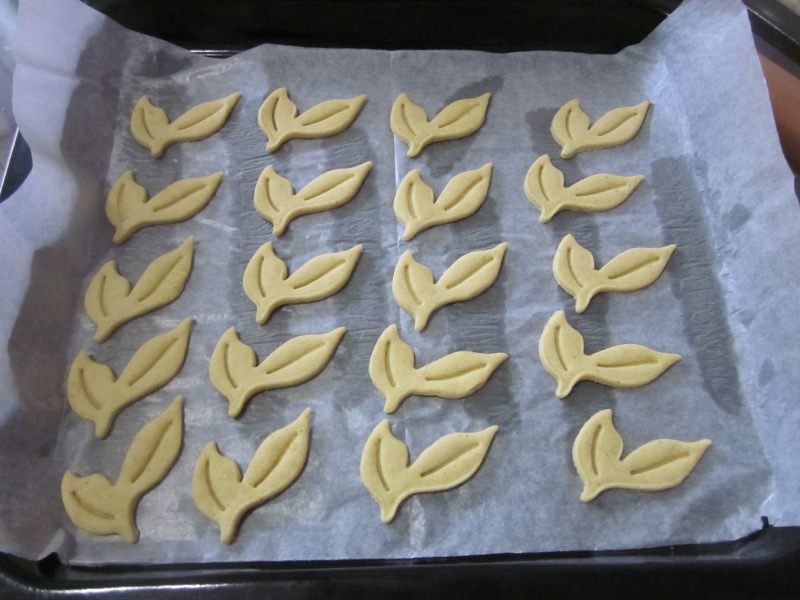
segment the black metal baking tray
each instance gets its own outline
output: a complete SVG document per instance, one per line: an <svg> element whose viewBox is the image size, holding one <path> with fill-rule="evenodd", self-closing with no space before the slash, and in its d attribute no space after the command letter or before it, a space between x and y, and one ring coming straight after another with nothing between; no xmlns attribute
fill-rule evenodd
<svg viewBox="0 0 800 600"><path fill-rule="evenodd" d="M429 559L268 563L180 564L141 566L70 567L61 563L55 554L35 563L0 553L0 599L107 597L121 600L163 598L177 599L364 598L639 598L681 600L688 598L800 598L800 528L771 527L765 518L761 530L743 539L719 544L676 546L628 551L541 553ZM679 3L675 0L597 0L593 1L489 0L280 0L276 1L156 0L84 0L125 26L212 56L221 56L266 42L311 46L393 48L462 48L502 51L541 49L610 53L642 40ZM748 0L748 7L757 41L772 46L792 65L800 66L800 19L775 0ZM0 200L17 188L30 169L30 153L21 136L15 141L9 167L0 182Z"/></svg>

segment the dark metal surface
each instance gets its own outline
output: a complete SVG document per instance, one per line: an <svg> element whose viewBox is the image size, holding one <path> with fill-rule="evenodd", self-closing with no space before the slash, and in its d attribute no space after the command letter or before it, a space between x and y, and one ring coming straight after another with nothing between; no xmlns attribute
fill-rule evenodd
<svg viewBox="0 0 800 600"><path fill-rule="evenodd" d="M619 552L578 552L413 560L129 566L82 568L63 566L55 555L35 563L0 554L0 599L107 597L121 600L163 598L177 599L366 598L594 598L705 599L800 598L800 528L773 528L766 525L760 532L735 542ZM221 56L266 42L314 46L392 48L465 48L497 51L547 49L610 53L642 40L678 2L670 0L634 1L528 0L487 2L472 0L282 0L270 2L239 0L222 3L211 0L83 0L128 27L210 55ZM747 0L754 32L800 65L800 20L773 0ZM0 201L20 185L30 168L30 153L20 135L13 148L11 162L0 186Z"/></svg>
<svg viewBox="0 0 800 600"><path fill-rule="evenodd" d="M750 21L755 35L768 43L781 53L790 62L800 66L800 16L776 0L743 0L750 14Z"/></svg>
<svg viewBox="0 0 800 600"><path fill-rule="evenodd" d="M680 0L621 1L617 0L526 0L273 0L268 2L248 0L228 0L223 4L212 0L83 0L130 29L156 36L187 48L197 48L199 40L207 48L247 48L266 42L298 45L394 49L399 48L464 48L503 51L533 49L548 49L587 52L613 52L639 41L660 22Z"/></svg>
<svg viewBox="0 0 800 600"><path fill-rule="evenodd" d="M31 170L32 166L30 149L18 130L16 130L14 134L7 162L0 178L0 203L16 191L23 182Z"/></svg>
<svg viewBox="0 0 800 600"><path fill-rule="evenodd" d="M123 600L153 598L234 600L280 598L382 598L448 598L492 600L496 598L647 598L651 600L786 598L800 597L800 580L798 572L800 549L800 528L768 528L737 542L700 546L679 546L630 552L582 552L396 561L341 561L314 563L267 563L188 565L167 565L159 567L114 567L83 569L65 567L52 558L37 564L0 556L0 598L21 598L77 597L86 594Z"/></svg>

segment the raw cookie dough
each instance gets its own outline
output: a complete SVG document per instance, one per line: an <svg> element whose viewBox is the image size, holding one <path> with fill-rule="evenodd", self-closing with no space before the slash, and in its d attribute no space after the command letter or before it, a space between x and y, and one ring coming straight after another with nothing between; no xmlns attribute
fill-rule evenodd
<svg viewBox="0 0 800 600"><path fill-rule="evenodd" d="M102 265L90 282L85 295L84 304L87 314L97 327L94 338L99 343L108 338L118 327L136 317L172 302L181 294L188 278L193 258L193 239L191 235L177 248L158 257L149 264L132 289L129 281L118 273L116 261L111 260Z"/></svg>
<svg viewBox="0 0 800 600"><path fill-rule="evenodd" d="M240 340L235 328L231 327L225 332L216 345L209 363L209 375L213 385L229 402L229 416L238 417L248 402L254 395L267 390L294 386L309 380L319 374L331 359L346 330L343 326L326 333L296 336L284 343L259 364L255 352Z"/></svg>
<svg viewBox="0 0 800 600"><path fill-rule="evenodd" d="M498 427L492 426L478 432L454 433L441 437L423 451L409 467L409 453L406 445L393 436L389 422L385 420L376 426L365 444L361 459L360 472L362 481L378 503L381 510L381 519L385 524L392 521L401 503L413 494L450 490L472 477L484 460Z"/></svg>
<svg viewBox="0 0 800 600"><path fill-rule="evenodd" d="M220 129L225 123L242 94L237 92L220 99L204 102L193 107L171 122L164 110L151 104L148 96L142 96L134 107L131 117L130 130L136 141L150 150L153 157L160 157L168 146L176 142L195 141L208 137Z"/></svg>
<svg viewBox="0 0 800 600"><path fill-rule="evenodd" d="M442 274L438 281L434 282L432 273L427 267L415 261L410 251L403 252L394 271L392 287L393 294L397 303L415 319L415 330L422 331L426 326L429 318L434 311L445 305L474 298L490 287L498 275L508 244L504 242L490 249L471 252L460 257Z"/></svg>
<svg viewBox="0 0 800 600"><path fill-rule="evenodd" d="M206 516L220 526L220 541L228 545L234 541L242 518L249 512L282 492L292 485L302 472L308 458L310 429L309 420L311 411L307 407L295 421L269 435L257 449L243 477L238 464L220 453L215 442L209 442L202 451L195 466L192 484L192 496L198 509Z"/></svg>
<svg viewBox="0 0 800 600"><path fill-rule="evenodd" d="M580 499L584 502L589 502L606 489L619 488L644 491L659 491L677 486L688 476L711 443L708 439L690 442L667 439L658 439L644 444L620 460L623 450L623 441L612 422L612 411L607 409L596 413L583 425L574 442L572 453L575 466L584 486Z"/></svg>
<svg viewBox="0 0 800 600"><path fill-rule="evenodd" d="M551 132L555 140L562 148L561 157L568 158L582 151L614 147L626 143L637 134L651 104L648 100L634 106L620 107L607 112L590 126L589 116L581 109L579 100L574 99L569 101L557 111L551 124Z"/></svg>
<svg viewBox="0 0 800 600"><path fill-rule="evenodd" d="M450 180L436 200L432 189L422 180L419 170L413 170L401 181L394 199L394 212L399 221L405 225L404 240L411 240L416 234L434 226L463 219L475 213L483 203L490 184L492 164L488 163L478 169L459 173Z"/></svg>
<svg viewBox="0 0 800 600"><path fill-rule="evenodd" d="M106 199L105 212L108 220L115 229L112 243L121 244L142 228L152 225L174 223L189 219L205 207L214 195L223 176L223 172L217 172L206 177L179 180L171 184L149 199L145 188L137 183L132 171L126 171L115 182Z"/></svg>
<svg viewBox="0 0 800 600"><path fill-rule="evenodd" d="M407 157L415 157L428 145L435 142L452 140L468 136L475 132L483 125L487 108L491 93L486 93L478 97L462 99L452 102L444 108L429 122L425 109L413 102L406 93L401 93L393 104L390 117L390 125L393 132L409 146Z"/></svg>
<svg viewBox="0 0 800 600"><path fill-rule="evenodd" d="M319 103L298 115L297 105L289 98L286 87L281 87L269 94L259 109L258 118L259 126L268 137L267 152L275 152L287 141L294 139L322 138L337 134L348 128L358 115L367 100L367 96L363 95L351 98L330 99Z"/></svg>
<svg viewBox="0 0 800 600"><path fill-rule="evenodd" d="M543 154L534 162L527 172L524 183L524 191L530 202L541 211L539 219L540 223L548 223L560 210L571 210L589 212L598 212L612 209L626 200L644 178L643 176L624 176L602 173L584 178L565 188L563 173L552 165L548 156Z"/></svg>
<svg viewBox="0 0 800 600"><path fill-rule="evenodd" d="M243 284L246 295L255 305L257 310L256 319L259 324L265 324L276 309L284 305L319 301L336 293L346 285L358 261L363 248L360 243L346 251L322 254L311 259L290 275L285 262L275 255L271 242L267 242L257 251L249 262L244 273Z"/></svg>
<svg viewBox="0 0 800 600"><path fill-rule="evenodd" d="M595 269L595 262L592 253L580 245L571 234L567 234L562 240L556 251L553 262L553 273L560 286L576 300L576 313L583 313L594 296L603 292L627 292L641 289L651 284L660 276L676 247L674 244L658 248L632 248L619 254L599 269Z"/></svg>
<svg viewBox="0 0 800 600"><path fill-rule="evenodd" d="M276 172L271 165L263 170L256 184L253 201L256 209L263 217L273 225L273 233L277 236L282 235L290 222L296 217L324 211L341 206L348 202L356 195L373 165L368 161L355 167L331 170L324 173L313 180L296 193L291 183Z"/></svg>
<svg viewBox="0 0 800 600"><path fill-rule="evenodd" d="M587 380L619 388L626 388L642 386L652 381L681 358L678 354L662 353L640 345L632 344L624 344L610 347L590 355L585 354L583 336L567 322L563 311L559 310L552 315L545 326L539 342L539 357L544 367L557 381L556 395L560 398L566 397L577 383L583 380Z"/></svg>
<svg viewBox="0 0 800 600"><path fill-rule="evenodd" d="M180 370L184 363L193 319L187 318L173 329L148 340L134 353L118 378L108 366L94 361L84 352L79 353L73 362L68 375L67 393L70 406L79 415L95 423L95 433L98 438L106 438L118 413L137 400L166 385Z"/></svg>
<svg viewBox="0 0 800 600"><path fill-rule="evenodd" d="M396 325L392 325L386 328L375 344L369 363L369 375L375 387L385 395L386 400L384 408L385 413L393 413L405 399L412 395L435 396L452 399L462 399L482 388L494 372L509 356L504 353L485 354L467 351L454 352L419 368L414 368L415 358L414 350L400 338Z"/></svg>
<svg viewBox="0 0 800 600"><path fill-rule="evenodd" d="M143 426L135 436L127 452L116 483L112 483L106 476L97 473L81 477L70 471L65 472L61 485L61 498L68 515L76 526L89 533L101 535L119 534L130 543L138 542L139 534L135 519L136 509L140 498L164 479L176 461L180 452L183 437L182 398L178 395L166 410Z"/></svg>

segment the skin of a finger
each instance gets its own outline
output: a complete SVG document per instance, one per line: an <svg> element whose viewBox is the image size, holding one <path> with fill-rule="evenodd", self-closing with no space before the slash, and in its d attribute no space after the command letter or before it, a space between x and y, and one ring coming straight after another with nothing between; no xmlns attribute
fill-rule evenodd
<svg viewBox="0 0 800 600"><path fill-rule="evenodd" d="M795 173L800 173L800 76L791 72L763 52L759 55L769 92L779 136L784 153L790 166Z"/></svg>

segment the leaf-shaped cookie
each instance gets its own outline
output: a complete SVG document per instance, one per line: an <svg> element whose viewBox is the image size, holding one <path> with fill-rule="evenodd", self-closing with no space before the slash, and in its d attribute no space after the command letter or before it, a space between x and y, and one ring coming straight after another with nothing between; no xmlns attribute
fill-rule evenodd
<svg viewBox="0 0 800 600"><path fill-rule="evenodd" d="M561 157L568 158L581 151L614 147L624 144L637 134L651 104L648 100L637 105L616 108L606 113L590 126L590 119L580 106L579 100L574 99L569 101L558 110L551 124L551 132L555 140L562 148Z"/></svg>
<svg viewBox="0 0 800 600"><path fill-rule="evenodd" d="M366 442L362 455L360 469L362 481L380 506L382 522L387 523L392 521L401 503L410 496L415 494L448 490L457 486L472 477L484 460L498 427L492 426L478 432L449 434L437 440L422 452L410 466L407 446L394 437L391 431L389 421L385 420L376 426Z"/></svg>
<svg viewBox="0 0 800 600"><path fill-rule="evenodd" d="M320 212L339 207L350 201L357 194L373 164L369 161L351 168L335 169L324 173L313 180L296 193L291 183L276 172L271 165L265 168L258 179L254 193L254 205L258 212L273 225L273 233L277 236L282 235L290 222L295 218L302 215Z"/></svg>
<svg viewBox="0 0 800 600"><path fill-rule="evenodd" d="M195 466L192 484L192 495L196 505L201 512L219 525L221 543L230 544L234 541L241 521L246 514L286 490L299 477L306 463L309 449L310 409L305 409L295 421L269 435L257 449L243 477L238 465L232 460L221 454L215 442L209 442L202 451Z"/></svg>
<svg viewBox="0 0 800 600"><path fill-rule="evenodd" d="M104 263L89 283L84 300L85 311L97 327L94 337L96 341L101 342L108 338L119 326L138 316L170 303L181 294L188 278L192 263L193 253L193 239L191 235L177 248L158 257L149 264L132 289L129 281L118 273L116 261L112 260Z"/></svg>
<svg viewBox="0 0 800 600"><path fill-rule="evenodd" d="M400 222L405 225L404 240L410 240L418 233L434 226L463 219L475 213L481 206L485 198L490 184L492 164L488 163L479 169L459 173L450 180L436 200L432 189L422 179L418 170L413 170L401 181L394 199L394 212Z"/></svg>
<svg viewBox="0 0 800 600"><path fill-rule="evenodd" d="M641 386L651 382L681 358L678 354L662 353L640 345L628 344L613 346L590 355L584 354L584 345L582 335L568 323L563 311L557 311L550 318L544 328L539 343L539 357L544 367L557 381L556 395L560 398L565 398L579 381L587 380L619 388L628 388Z"/></svg>
<svg viewBox="0 0 800 600"><path fill-rule="evenodd" d="M569 187L565 187L563 173L553 165L547 155L542 155L535 161L527 172L524 184L525 193L531 203L541 211L539 219L540 223L548 223L560 210L572 210L588 212L599 212L609 210L624 202L644 178L643 176L623 176L608 174L597 174L581 179Z"/></svg>
<svg viewBox="0 0 800 600"><path fill-rule="evenodd" d="M67 392L70 405L77 414L94 423L96 436L103 439L107 436L117 414L137 400L166 385L181 370L186 354L192 321L189 317L173 329L148 340L135 352L120 375L116 377L108 366L94 361L84 352L79 353L73 362L68 375Z"/></svg>
<svg viewBox="0 0 800 600"><path fill-rule="evenodd" d="M136 508L141 497L156 486L167 474L175 463L180 452L183 437L182 398L178 395L166 410L143 426L135 436L128 450L117 480L114 484L105 475L95 474L81 477L70 471L65 472L61 485L62 501L69 517L76 526L90 533L102 535L118 534L132 544L140 538L135 519Z"/></svg>
<svg viewBox="0 0 800 600"><path fill-rule="evenodd" d="M327 298L342 289L349 279L358 261L363 248L360 243L346 251L322 254L311 259L290 275L285 263L275 255L271 241L260 247L246 266L243 283L245 293L257 308L256 321L263 325L277 308L290 304L315 302Z"/></svg>
<svg viewBox="0 0 800 600"><path fill-rule="evenodd" d="M237 92L223 98L204 102L193 107L171 122L164 110L152 104L147 96L142 96L136 104L131 115L130 130L136 141L150 150L153 157L160 157L169 145L179 142L200 140L210 136L222 127L242 94Z"/></svg>
<svg viewBox="0 0 800 600"><path fill-rule="evenodd" d="M486 93L478 97L457 100L446 106L430 122L424 109L412 101L406 93L401 93L393 104L390 117L390 125L393 132L409 146L407 157L415 157L428 145L435 142L452 140L468 136L475 132L482 126L491 94Z"/></svg>
<svg viewBox="0 0 800 600"><path fill-rule="evenodd" d="M553 273L560 286L576 299L576 313L584 312L593 297L602 292L627 292L641 289L651 284L659 277L676 247L674 244L658 248L633 248L620 253L600 269L594 269L594 258L590 252L579 244L571 234L567 234L560 243L555 254L553 264Z"/></svg>
<svg viewBox="0 0 800 600"><path fill-rule="evenodd" d="M260 107L258 115L259 126L268 137L267 152L275 152L287 141L294 139L322 138L337 134L346 129L355 119L367 100L367 96L363 95L351 98L330 99L319 103L298 115L297 105L289 98L286 87L281 87L270 93Z"/></svg>
<svg viewBox="0 0 800 600"><path fill-rule="evenodd" d="M146 189L137 183L132 171L126 171L117 180L112 187L106 199L105 212L108 219L115 229L112 243L121 244L142 228L152 225L174 223L189 219L205 207L213 196L223 176L223 172L217 172L206 177L185 179L174 182L148 200Z"/></svg>
<svg viewBox="0 0 800 600"><path fill-rule="evenodd" d="M403 252L394 271L392 287L394 297L398 304L415 318L415 330L420 331L424 329L432 313L442 306L473 298L482 293L492 285L498 275L508 244L504 242L490 249L471 252L460 257L443 273L436 283L429 269L414 259L410 251Z"/></svg>
<svg viewBox="0 0 800 600"><path fill-rule="evenodd" d="M607 489L618 488L646 491L659 491L677 486L688 476L711 443L708 439L690 442L667 439L659 439L647 443L632 452L622 461L623 441L612 423L612 411L607 409L595 413L583 426L576 437L573 447L573 461L584 486L580 499L584 502L588 502Z"/></svg>
<svg viewBox="0 0 800 600"><path fill-rule="evenodd" d="M396 325L391 325L385 329L375 344L369 363L369 373L375 387L385 395L386 399L384 409L385 413L393 413L405 399L412 395L435 396L452 399L462 399L475 392L485 385L491 375L509 356L504 353L485 354L467 351L460 351L449 354L420 368L415 368L415 357L414 350L400 338Z"/></svg>
<svg viewBox="0 0 800 600"><path fill-rule="evenodd" d="M238 417L248 402L254 395L266 390L290 387L305 382L319 374L331 359L346 330L343 326L326 333L296 336L284 343L259 364L255 352L240 340L234 327L225 332L216 345L209 363L209 375L213 385L229 402L229 416Z"/></svg>

